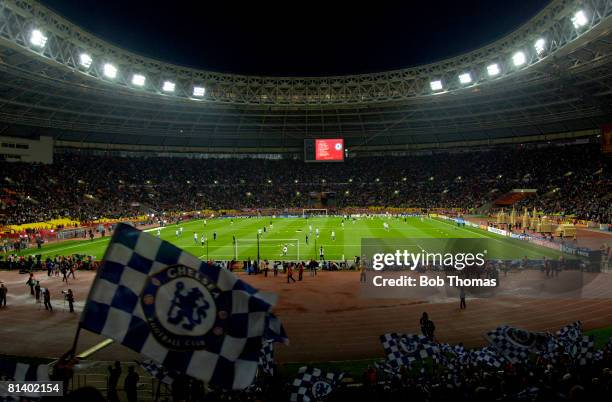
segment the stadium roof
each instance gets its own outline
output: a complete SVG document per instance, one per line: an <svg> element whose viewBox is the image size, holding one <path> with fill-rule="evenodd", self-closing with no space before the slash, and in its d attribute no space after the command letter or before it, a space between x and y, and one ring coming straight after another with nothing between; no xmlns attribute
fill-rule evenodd
<svg viewBox="0 0 612 402"><path fill-rule="evenodd" d="M29 0L3 0L0 7L0 133L12 135L52 135L59 141L281 151L300 149L304 137L345 137L348 148L388 147L503 138L598 129L602 124L612 122L612 63L610 59L612 38L612 0L556 0L516 31L487 46L451 59L412 68L371 74L324 77L269 77L234 75L191 69L149 59L115 47L91 35L37 3Z"/></svg>

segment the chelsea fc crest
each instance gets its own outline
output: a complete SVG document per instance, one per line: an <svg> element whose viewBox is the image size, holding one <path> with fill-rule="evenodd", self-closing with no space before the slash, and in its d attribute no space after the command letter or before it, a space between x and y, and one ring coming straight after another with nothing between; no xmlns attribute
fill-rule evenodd
<svg viewBox="0 0 612 402"><path fill-rule="evenodd" d="M325 397L331 393L332 389L332 387L328 382L324 381L316 381L313 385L311 390L312 394L316 399L320 399Z"/></svg>
<svg viewBox="0 0 612 402"><path fill-rule="evenodd" d="M141 305L152 334L162 345L175 350L194 350L205 349L213 337L223 335L222 321L227 315L226 311L218 310L217 299L221 293L217 286L198 270L182 265L172 265L157 273L150 275L141 295Z"/></svg>

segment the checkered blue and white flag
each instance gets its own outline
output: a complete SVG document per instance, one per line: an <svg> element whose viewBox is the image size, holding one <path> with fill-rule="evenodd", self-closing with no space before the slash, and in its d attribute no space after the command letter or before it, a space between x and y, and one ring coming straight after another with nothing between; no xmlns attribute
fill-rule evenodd
<svg viewBox="0 0 612 402"><path fill-rule="evenodd" d="M557 340L564 346L567 348L571 348L577 343L581 341L583 335L582 326L580 320L573 323L565 326L558 331L557 330L556 336ZM570 352L570 350L567 351Z"/></svg>
<svg viewBox="0 0 612 402"><path fill-rule="evenodd" d="M262 344L262 347L260 351L259 360L259 367L262 372L267 375L274 376L274 356L273 351L274 353L273 344L275 342L265 340Z"/></svg>
<svg viewBox="0 0 612 402"><path fill-rule="evenodd" d="M0 381L49 381L49 365L38 365L0 359ZM4 383L0 388L0 402L17 402L23 400L19 397L15 397L8 395L3 396L4 392L1 391L6 391L6 386ZM31 398L35 400L40 398L37 396L32 394Z"/></svg>
<svg viewBox="0 0 612 402"><path fill-rule="evenodd" d="M242 389L251 384L256 373L267 316L275 302L274 297L259 292L224 268L204 262L170 243L121 223L116 229L98 271L81 318L81 327L108 337L159 363L167 369L188 375L224 389Z"/></svg>
<svg viewBox="0 0 612 402"><path fill-rule="evenodd" d="M309 402L322 401L326 399L341 382L345 373L338 374L329 372L325 373L317 368L304 366L299 369L298 374L291 385L291 389L290 402Z"/></svg>
<svg viewBox="0 0 612 402"><path fill-rule="evenodd" d="M487 347L483 348L475 351L474 350L475 362L491 367L498 368L502 367L504 363L503 357L499 355L494 349Z"/></svg>
<svg viewBox="0 0 612 402"><path fill-rule="evenodd" d="M595 352L594 347L594 336L591 335L587 336L582 336L582 338L577 344L577 349L576 360L579 365L585 365L589 363L593 358L594 352Z"/></svg>
<svg viewBox="0 0 612 402"><path fill-rule="evenodd" d="M49 365L38 365L0 359L0 375L13 381L49 381Z"/></svg>
<svg viewBox="0 0 612 402"><path fill-rule="evenodd" d="M145 360L141 361L136 361L149 375L165 384L170 385L174 382L174 378L176 377L176 373L172 373L157 363L151 360Z"/></svg>
<svg viewBox="0 0 612 402"><path fill-rule="evenodd" d="M547 350L551 335L544 333L536 333L509 326L503 326L489 332L484 335L496 352L511 362L516 363L524 361L528 358L530 353L534 353L543 350Z"/></svg>
<svg viewBox="0 0 612 402"><path fill-rule="evenodd" d="M283 326L280 320L273 313L269 313L266 320L267 322L266 329L264 334L264 338L266 341L277 342L289 345L289 339Z"/></svg>
<svg viewBox="0 0 612 402"><path fill-rule="evenodd" d="M416 360L432 357L440 353L440 348L434 343L424 336L420 335L408 334L388 333L380 336L380 340L387 358L387 362L391 367L396 368L403 366L408 366Z"/></svg>

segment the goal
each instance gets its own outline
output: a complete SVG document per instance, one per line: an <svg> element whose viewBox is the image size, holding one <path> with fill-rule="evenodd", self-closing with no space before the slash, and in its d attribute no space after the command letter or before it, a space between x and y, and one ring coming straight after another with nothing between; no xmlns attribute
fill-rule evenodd
<svg viewBox="0 0 612 402"><path fill-rule="evenodd" d="M265 259L272 260L276 259L295 260L300 260L300 239L280 239L276 238L272 239L259 238L260 259ZM237 237L234 247L235 258L239 260L249 258L257 258L257 239L238 239ZM285 245L287 248L287 252L284 256L283 249Z"/></svg>
<svg viewBox="0 0 612 402"><path fill-rule="evenodd" d="M322 215L327 216L328 214L328 210L326 209L303 209L303 217L313 216Z"/></svg>

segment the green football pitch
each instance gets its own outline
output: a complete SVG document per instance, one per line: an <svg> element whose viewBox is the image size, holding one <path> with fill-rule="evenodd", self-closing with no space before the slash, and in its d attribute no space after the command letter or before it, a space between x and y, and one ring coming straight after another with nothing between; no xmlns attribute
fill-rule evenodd
<svg viewBox="0 0 612 402"><path fill-rule="evenodd" d="M409 217L405 222L403 218L359 218L355 220L345 220L343 226L341 217L291 218L263 218L220 218L207 220L206 225L203 220L190 221L179 225L170 225L161 229L160 237L187 251L203 260L229 260L235 257L239 260L256 259L258 250L257 237L258 230L262 230L259 243L260 258L272 260L283 259L292 260L318 258L320 246L324 248L325 258L331 260L351 259L360 254L362 238L484 238L495 239L495 255L509 259L518 259L526 256L530 259L555 258L559 257L559 252L471 227L458 227L452 222L429 218ZM32 248L22 251L22 255L31 255L42 254L43 258L48 256L80 254L95 256L98 260L102 258L109 241L109 237L91 240L72 240L43 246L41 250ZM206 245L200 244L203 233L208 240ZM157 236L157 229L149 230L150 235ZM182 234L175 235L180 225L183 229ZM311 226L312 230L307 245L306 238ZM383 222L388 222L389 230L384 229ZM319 229L319 237L315 236L315 229ZM198 234L198 241L194 241L194 233ZM216 240L213 240L213 232L217 233ZM282 251L287 247L286 256ZM335 231L335 241L331 236ZM236 245L232 240L236 236Z"/></svg>

